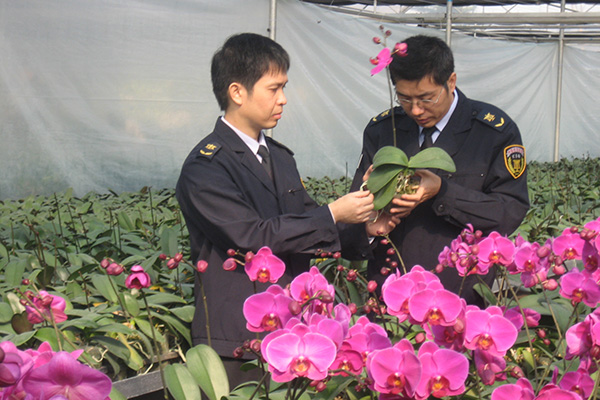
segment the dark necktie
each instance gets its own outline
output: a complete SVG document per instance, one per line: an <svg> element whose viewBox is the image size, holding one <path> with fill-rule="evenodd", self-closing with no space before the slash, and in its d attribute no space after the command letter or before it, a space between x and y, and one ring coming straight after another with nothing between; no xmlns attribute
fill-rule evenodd
<svg viewBox="0 0 600 400"><path fill-rule="evenodd" d="M269 152L266 146L262 145L260 145L258 151L258 155L260 155L262 159L262 165L265 169L271 180L273 179L272 174L272 169L270 157Z"/></svg>
<svg viewBox="0 0 600 400"><path fill-rule="evenodd" d="M437 130L436 126L434 125L433 127L425 128L421 131L424 136L424 140L422 144L420 149L423 150L425 149L433 146L432 134Z"/></svg>

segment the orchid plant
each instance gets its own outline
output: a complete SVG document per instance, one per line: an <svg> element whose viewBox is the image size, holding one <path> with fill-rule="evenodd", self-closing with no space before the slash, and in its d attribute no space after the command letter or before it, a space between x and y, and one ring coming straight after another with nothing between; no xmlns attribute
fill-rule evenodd
<svg viewBox="0 0 600 400"><path fill-rule="evenodd" d="M390 113L392 121L393 146L385 146L378 150L373 159L373 170L365 186L375 195L374 210L384 209L394 198L406 193L414 193L419 184L414 175L415 168L433 168L440 169L450 172L455 172L456 168L452 159L445 151L437 147L432 147L423 150L409 159L405 153L397 147L394 105L394 96L391 83L391 75L389 69L394 54L400 57L405 57L408 53L407 43L396 43L392 51L386 45L387 38L391 35L391 31L380 26L383 39L379 37L374 37L373 42L384 47L375 58L371 58L371 63L376 66L370 71L372 76L384 70L386 71L390 100Z"/></svg>

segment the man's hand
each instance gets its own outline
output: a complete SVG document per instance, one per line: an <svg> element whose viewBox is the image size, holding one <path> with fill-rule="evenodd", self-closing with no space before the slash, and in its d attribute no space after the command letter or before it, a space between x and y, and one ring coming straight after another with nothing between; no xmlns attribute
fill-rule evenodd
<svg viewBox="0 0 600 400"><path fill-rule="evenodd" d="M438 194L441 186L441 178L429 170L421 169L415 170L415 175L420 176L420 183L415 194L403 194L398 200L397 198L393 199L392 203L394 207L390 209L390 213L400 218L403 218L409 215L415 207Z"/></svg>
<svg viewBox="0 0 600 400"><path fill-rule="evenodd" d="M340 198L329 204L329 207L336 222L348 223L353 224L367 222L370 218L373 207L374 197L368 190L352 192Z"/></svg>
<svg viewBox="0 0 600 400"><path fill-rule="evenodd" d="M400 222L400 218L396 216L383 211L377 212L372 212L374 218L366 223L366 229L367 235L371 237L378 236L386 235L390 233L396 226Z"/></svg>

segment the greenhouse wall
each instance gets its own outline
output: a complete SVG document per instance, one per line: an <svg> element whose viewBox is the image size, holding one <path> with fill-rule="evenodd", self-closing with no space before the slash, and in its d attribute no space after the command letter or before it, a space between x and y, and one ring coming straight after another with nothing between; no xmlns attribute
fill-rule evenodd
<svg viewBox="0 0 600 400"><path fill-rule="evenodd" d="M211 90L209 67L211 56L229 35L246 31L268 35L270 0L94 0L2 0L0 8L0 199L52 193L72 187L79 196L89 191L134 191L146 186L174 188L182 162L193 146L211 131L220 112ZM352 175L359 158L363 130L370 118L389 107L388 85L383 74L370 77L370 59L381 50L371 39L379 34L379 21L342 14L296 0L278 0L276 39L289 51L292 61L286 92L288 103L273 136L294 151L301 175L315 177ZM552 43L537 44L476 38L455 34L452 38L459 88L471 98L490 102L505 110L520 126L529 160L550 161L554 155L555 116L558 68L558 44ZM598 97L600 86L600 52L593 46L566 46L559 150L561 157L600 156ZM415 34L446 35L441 31L386 23L392 34L389 45Z"/></svg>

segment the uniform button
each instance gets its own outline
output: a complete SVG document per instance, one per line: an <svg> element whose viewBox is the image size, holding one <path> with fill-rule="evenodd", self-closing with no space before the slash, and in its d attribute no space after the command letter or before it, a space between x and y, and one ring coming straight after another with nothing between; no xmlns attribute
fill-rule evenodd
<svg viewBox="0 0 600 400"><path fill-rule="evenodd" d="M440 213L444 211L445 210L445 206L443 204L439 204L437 208L438 212L440 212Z"/></svg>

